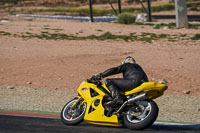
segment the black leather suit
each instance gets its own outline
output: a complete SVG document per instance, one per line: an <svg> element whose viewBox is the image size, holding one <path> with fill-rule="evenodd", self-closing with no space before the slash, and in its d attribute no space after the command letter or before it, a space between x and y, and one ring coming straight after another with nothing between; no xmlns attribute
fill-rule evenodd
<svg viewBox="0 0 200 133"><path fill-rule="evenodd" d="M122 98L120 94L119 90L122 91L126 91L131 90L139 86L144 82L148 82L148 78L146 74L143 70L138 64L126 63L117 67L111 68L107 70L102 73L102 77L105 78L105 77L120 73L123 73L123 78L119 78L107 79L106 81L106 85L110 91L113 99L114 100L110 102L111 107L112 106L116 106L115 105L122 102Z"/></svg>

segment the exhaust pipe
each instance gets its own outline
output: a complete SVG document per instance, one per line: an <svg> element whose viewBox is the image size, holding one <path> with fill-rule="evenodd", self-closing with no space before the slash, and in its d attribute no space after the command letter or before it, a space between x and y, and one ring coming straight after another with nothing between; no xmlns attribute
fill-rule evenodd
<svg viewBox="0 0 200 133"><path fill-rule="evenodd" d="M127 103L132 103L140 100L144 100L145 99L147 94L145 93L142 94L135 97L133 97L127 100Z"/></svg>
<svg viewBox="0 0 200 133"><path fill-rule="evenodd" d="M117 114L129 103L134 103L134 102L146 99L146 95L148 94L144 93L135 97L133 97L124 102L122 106L115 112L112 114Z"/></svg>

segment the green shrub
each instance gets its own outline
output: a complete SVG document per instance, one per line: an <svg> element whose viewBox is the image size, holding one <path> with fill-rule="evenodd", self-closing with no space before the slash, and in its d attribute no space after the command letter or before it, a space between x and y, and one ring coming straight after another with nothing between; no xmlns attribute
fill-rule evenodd
<svg viewBox="0 0 200 133"><path fill-rule="evenodd" d="M157 5L151 7L151 11L153 12L166 11L175 10L175 5L171 3L167 4L163 4Z"/></svg>
<svg viewBox="0 0 200 133"><path fill-rule="evenodd" d="M200 34L196 34L190 39L195 40L200 40Z"/></svg>
<svg viewBox="0 0 200 133"><path fill-rule="evenodd" d="M119 15L118 14L117 21L118 23L123 24L130 24L134 23L136 18L133 14L127 13L123 13Z"/></svg>

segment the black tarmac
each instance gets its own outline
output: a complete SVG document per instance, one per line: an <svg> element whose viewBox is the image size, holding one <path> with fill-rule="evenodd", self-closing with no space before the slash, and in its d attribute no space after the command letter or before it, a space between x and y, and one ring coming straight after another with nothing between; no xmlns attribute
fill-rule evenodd
<svg viewBox="0 0 200 133"><path fill-rule="evenodd" d="M0 115L0 133L167 133L171 132L182 133L200 133L200 125L194 125L186 124L180 125L182 124L176 125L166 124L159 123L155 124L151 127L145 130L137 131L139 130L131 130L124 127L116 127L100 126L89 124L84 122L76 126L72 126L64 125L61 121L60 119L52 118L44 118L34 117L20 116L4 115Z"/></svg>

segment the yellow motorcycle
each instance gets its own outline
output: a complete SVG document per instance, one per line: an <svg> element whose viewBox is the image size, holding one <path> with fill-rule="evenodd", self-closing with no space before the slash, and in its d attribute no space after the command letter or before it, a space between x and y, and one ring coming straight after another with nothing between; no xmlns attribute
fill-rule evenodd
<svg viewBox="0 0 200 133"><path fill-rule="evenodd" d="M105 110L104 105L111 100L110 92L104 83L100 81L93 81L91 78L81 83L78 89L78 96L72 100L67 103L63 108L61 112L61 119L64 124L69 125L76 125L80 123L84 120L89 123L100 125L111 126L125 126L130 129L137 130L142 130L152 125L156 119L158 115L159 109L157 105L153 100L154 99L161 96L168 87L166 82L164 81L161 83L149 82L145 82L138 87L131 90L130 91L120 92L124 99L124 103L113 108L112 114L110 114Z"/></svg>

